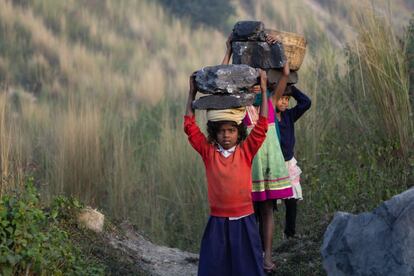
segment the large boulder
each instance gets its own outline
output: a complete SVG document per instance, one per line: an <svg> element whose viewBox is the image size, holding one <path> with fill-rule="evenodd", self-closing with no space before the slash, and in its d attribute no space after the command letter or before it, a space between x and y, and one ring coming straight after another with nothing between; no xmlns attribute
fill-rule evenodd
<svg viewBox="0 0 414 276"><path fill-rule="evenodd" d="M244 93L248 93L251 87L258 83L258 79L259 75L258 70L246 65L219 65L215 66L211 66L205 67L195 73L195 79L198 91L207 94L215 94Z"/></svg>
<svg viewBox="0 0 414 276"><path fill-rule="evenodd" d="M212 95L201 97L193 102L192 105L194 109L225 109L236 108L254 104L256 93L238 93L236 94Z"/></svg>
<svg viewBox="0 0 414 276"><path fill-rule="evenodd" d="M328 275L333 275L337 276L346 275L414 275L414 188L411 189L385 202L372 212L364 213L357 215L341 212L336 213L333 220L326 230L321 251L323 259L323 265Z"/></svg>
<svg viewBox="0 0 414 276"><path fill-rule="evenodd" d="M286 60L284 56L284 49L282 43L278 42L271 44L264 42L253 42L249 41L245 42L232 42L233 64L246 64L255 68L269 69L276 68L281 68L285 65Z"/></svg>

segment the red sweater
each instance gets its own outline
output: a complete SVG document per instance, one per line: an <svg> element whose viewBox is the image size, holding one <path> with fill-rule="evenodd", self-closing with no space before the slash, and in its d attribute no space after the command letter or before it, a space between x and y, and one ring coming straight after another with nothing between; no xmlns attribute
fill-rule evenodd
<svg viewBox="0 0 414 276"><path fill-rule="evenodd" d="M208 188L208 198L210 206L210 212L212 216L225 217L236 217L253 214L253 210L251 194L252 188L252 183L251 170L253 158L259 149L265 139L267 130L267 118L261 116L256 125L245 141L238 145L232 155L226 158L220 153L214 145L209 143L206 138L197 125L194 116L184 116L184 129L192 146L201 156L205 166Z"/></svg>

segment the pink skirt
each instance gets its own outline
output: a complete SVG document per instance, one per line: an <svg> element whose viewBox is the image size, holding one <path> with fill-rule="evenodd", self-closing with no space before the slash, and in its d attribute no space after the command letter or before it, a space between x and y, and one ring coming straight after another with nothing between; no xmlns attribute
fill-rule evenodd
<svg viewBox="0 0 414 276"><path fill-rule="evenodd" d="M289 177L291 182L293 191L293 196L290 198L294 198L299 200L303 200L302 194L302 190L300 182L300 176L302 172L300 168L297 164L297 161L294 157L288 161L286 161L286 165L289 173Z"/></svg>

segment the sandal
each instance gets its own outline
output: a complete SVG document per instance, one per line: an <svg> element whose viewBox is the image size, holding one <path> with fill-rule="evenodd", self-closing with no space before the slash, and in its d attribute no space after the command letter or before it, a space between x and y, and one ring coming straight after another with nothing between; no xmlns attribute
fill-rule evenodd
<svg viewBox="0 0 414 276"><path fill-rule="evenodd" d="M267 274L271 274L275 272L276 272L276 265L273 263L269 266L264 265L264 272Z"/></svg>

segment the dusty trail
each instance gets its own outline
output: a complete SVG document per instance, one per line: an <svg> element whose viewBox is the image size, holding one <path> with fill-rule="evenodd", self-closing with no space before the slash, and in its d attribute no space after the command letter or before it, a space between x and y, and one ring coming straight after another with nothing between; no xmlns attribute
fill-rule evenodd
<svg viewBox="0 0 414 276"><path fill-rule="evenodd" d="M125 222L118 225L121 233L109 233L105 235L108 242L114 249L122 251L129 261L137 265L149 275L163 275L176 276L187 275L189 276L197 274L198 256L199 255L177 249L157 245L147 240L134 230L134 228L129 223Z"/></svg>

